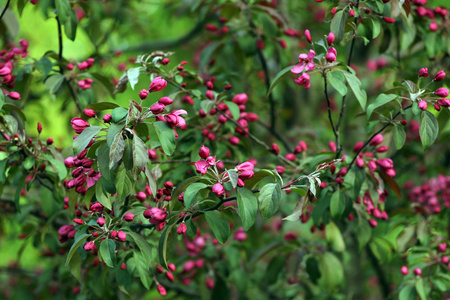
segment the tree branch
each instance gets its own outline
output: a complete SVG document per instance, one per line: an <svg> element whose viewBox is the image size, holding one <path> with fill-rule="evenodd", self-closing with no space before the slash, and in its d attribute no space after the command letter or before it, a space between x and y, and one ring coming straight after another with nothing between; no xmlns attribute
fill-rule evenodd
<svg viewBox="0 0 450 300"><path fill-rule="evenodd" d="M356 32L358 24L360 17L356 17L354 21L354 26L352 43L351 43L349 55L347 62L347 65L350 66L354 49L355 42L356 38ZM346 104L345 102L347 94L343 96L342 100L342 104L340 112L338 121L336 125L336 130L339 134L339 129L342 121L345 108ZM336 154L335 158L337 159L339 157L342 150L342 145L337 142L336 143L336 148L337 146ZM359 7L359 1L361 0L357 0L357 1L355 6L357 10ZM348 84L347 80L345 84L348 88Z"/></svg>
<svg viewBox="0 0 450 300"><path fill-rule="evenodd" d="M6 4L0 16L0 20L1 20L9 6L10 2L10 0L7 0Z"/></svg>
<svg viewBox="0 0 450 300"><path fill-rule="evenodd" d="M324 84L324 92L326 97L327 103L328 116L333 132L335 137L336 145L337 147L339 144L339 132L336 128L333 121L331 113L331 103L327 90L327 75L325 71L323 72Z"/></svg>
<svg viewBox="0 0 450 300"><path fill-rule="evenodd" d="M390 126L397 116L401 114L402 110L406 110L412 107L412 105L409 105L403 109L398 111L388 123L386 124L379 130L370 137L358 151L355 155L353 159L349 165L347 169L349 172L358 156L362 151L371 141L374 137L382 132L389 126Z"/></svg>
<svg viewBox="0 0 450 300"><path fill-rule="evenodd" d="M56 16L57 25L58 29L58 40L59 44L58 59L59 69L60 74L63 74L62 60L63 56L63 47L62 32L61 23L58 16Z"/></svg>

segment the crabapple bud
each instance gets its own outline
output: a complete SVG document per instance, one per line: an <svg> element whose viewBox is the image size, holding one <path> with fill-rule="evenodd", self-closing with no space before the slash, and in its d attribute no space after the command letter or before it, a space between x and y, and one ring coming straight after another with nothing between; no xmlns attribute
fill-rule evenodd
<svg viewBox="0 0 450 300"><path fill-rule="evenodd" d="M363 147L364 143L365 142L360 141L358 142L354 145L353 150L355 152L357 152Z"/></svg>
<svg viewBox="0 0 450 300"><path fill-rule="evenodd" d="M430 23L429 27L432 32L433 30L433 32L438 30L438 25L436 23L432 22L433 23Z"/></svg>
<svg viewBox="0 0 450 300"><path fill-rule="evenodd" d="M235 145L239 144L240 141L238 137L234 136L233 136L228 139L228 140L231 145Z"/></svg>
<svg viewBox="0 0 450 300"><path fill-rule="evenodd" d="M295 155L293 153L289 153L285 155L285 158L290 161L295 161Z"/></svg>
<svg viewBox="0 0 450 300"><path fill-rule="evenodd" d="M443 70L441 70L437 72L434 78L434 81L439 82L437 81L441 81L445 78L446 74Z"/></svg>
<svg viewBox="0 0 450 300"><path fill-rule="evenodd" d="M85 109L83 110L84 116L85 114L88 118L92 118L95 117L95 111L91 109Z"/></svg>
<svg viewBox="0 0 450 300"><path fill-rule="evenodd" d="M92 251L90 250L94 249L95 245L94 242L88 242L83 246L85 247L83 247L85 251Z"/></svg>
<svg viewBox="0 0 450 300"><path fill-rule="evenodd" d="M421 100L418 104L419 109L424 110L424 112L427 108L427 102L423 100Z"/></svg>
<svg viewBox="0 0 450 300"><path fill-rule="evenodd" d="M282 166L276 166L275 170L276 168L276 170L279 174L283 174L285 172L285 168Z"/></svg>
<svg viewBox="0 0 450 300"><path fill-rule="evenodd" d="M329 46L333 44L335 39L335 36L333 32L330 32L327 37L327 43Z"/></svg>
<svg viewBox="0 0 450 300"><path fill-rule="evenodd" d="M360 158L356 158L356 165L361 168L364 167L364 160Z"/></svg>
<svg viewBox="0 0 450 300"><path fill-rule="evenodd" d="M244 105L248 101L248 97L247 94L243 93L239 94L236 94L231 101L238 105Z"/></svg>
<svg viewBox="0 0 450 300"><path fill-rule="evenodd" d="M418 73L419 77L427 77L429 76L428 71L428 69L426 68L421 68Z"/></svg>
<svg viewBox="0 0 450 300"><path fill-rule="evenodd" d="M124 242L125 242L127 236L125 232L122 231L118 231L118 235L117 236L119 240L119 241Z"/></svg>
<svg viewBox="0 0 450 300"><path fill-rule="evenodd" d="M149 92L145 89L143 89L139 92L139 96L141 100L143 100L147 98Z"/></svg>
<svg viewBox="0 0 450 300"><path fill-rule="evenodd" d="M275 143L274 142L271 146L272 152L273 152L278 155L280 151L279 146Z"/></svg>
<svg viewBox="0 0 450 300"><path fill-rule="evenodd" d="M449 94L449 90L446 88L440 87L442 88L439 88L433 93L439 97L444 98L448 96Z"/></svg>
<svg viewBox="0 0 450 300"><path fill-rule="evenodd" d="M218 183L214 184L212 188L212 192L218 197L220 197L224 194L225 190L222 184Z"/></svg>
<svg viewBox="0 0 450 300"><path fill-rule="evenodd" d="M154 115L161 114L163 111L164 113L165 105L160 103L157 103L153 104L150 108L150 110Z"/></svg>
<svg viewBox="0 0 450 300"><path fill-rule="evenodd" d="M374 146L376 146L382 143L383 141L383 136L380 134L376 134L378 135L375 135L369 143L369 145Z"/></svg>
<svg viewBox="0 0 450 300"><path fill-rule="evenodd" d="M106 222L104 218L100 217L97 219L97 223L99 226L103 226L105 223Z"/></svg>
<svg viewBox="0 0 450 300"><path fill-rule="evenodd" d="M108 113L104 115L103 118L102 118L105 123L110 123L112 120L112 115Z"/></svg>
<svg viewBox="0 0 450 300"><path fill-rule="evenodd" d="M402 266L401 268L401 272L403 275L407 275L408 273L408 268L406 266Z"/></svg>
<svg viewBox="0 0 450 300"><path fill-rule="evenodd" d="M161 62L163 65L168 65L170 63L170 59L168 58L163 58Z"/></svg>
<svg viewBox="0 0 450 300"><path fill-rule="evenodd" d="M176 234L183 235L186 233L187 227L185 223L183 222L181 223L180 223L178 227L176 232L178 233Z"/></svg>
<svg viewBox="0 0 450 300"><path fill-rule="evenodd" d="M13 100L20 100L21 98L19 93L14 91L13 91L9 93L8 96L10 98Z"/></svg>
<svg viewBox="0 0 450 300"><path fill-rule="evenodd" d="M53 138L49 137L46 142L47 145L52 145L54 141Z"/></svg>
<svg viewBox="0 0 450 300"><path fill-rule="evenodd" d="M210 290L214 289L215 284L213 279L209 277L207 277L205 283L208 289L212 289Z"/></svg>
<svg viewBox="0 0 450 300"><path fill-rule="evenodd" d="M148 92L155 92L160 91L166 87L168 82L161 77L156 77L151 83L148 90L150 91Z"/></svg>
<svg viewBox="0 0 450 300"><path fill-rule="evenodd" d="M351 17L355 17L355 12L352 8L349 12L349 16Z"/></svg>
<svg viewBox="0 0 450 300"><path fill-rule="evenodd" d="M395 19L387 17L383 17L383 19L386 23L390 24L395 23Z"/></svg>
<svg viewBox="0 0 450 300"><path fill-rule="evenodd" d="M369 221L369 225L374 228L377 227L377 221L373 219L370 219Z"/></svg>
<svg viewBox="0 0 450 300"><path fill-rule="evenodd" d="M123 216L123 220L127 222L129 222L133 221L134 217L134 214L132 213L127 213Z"/></svg>
<svg viewBox="0 0 450 300"><path fill-rule="evenodd" d="M172 263L171 263L167 265L168 269L172 272L175 272L176 268L174 264Z"/></svg>
<svg viewBox="0 0 450 300"><path fill-rule="evenodd" d="M415 275L420 276L422 274L422 270L419 268L415 268L413 272L414 272Z"/></svg>
<svg viewBox="0 0 450 300"><path fill-rule="evenodd" d="M376 151L378 153L383 153L387 151L388 149L388 147L386 146L381 146L377 148Z"/></svg>
<svg viewBox="0 0 450 300"><path fill-rule="evenodd" d="M210 152L209 148L208 148L203 145L200 149L199 152L199 156L203 159L205 159L209 156Z"/></svg>
<svg viewBox="0 0 450 300"><path fill-rule="evenodd" d="M157 287L157 289L160 295L162 296L166 296L167 293L164 287L165 286L163 286L160 284L158 284Z"/></svg>
<svg viewBox="0 0 450 300"><path fill-rule="evenodd" d="M312 44L312 38L309 30L307 28L304 33L305 37L310 44Z"/></svg>

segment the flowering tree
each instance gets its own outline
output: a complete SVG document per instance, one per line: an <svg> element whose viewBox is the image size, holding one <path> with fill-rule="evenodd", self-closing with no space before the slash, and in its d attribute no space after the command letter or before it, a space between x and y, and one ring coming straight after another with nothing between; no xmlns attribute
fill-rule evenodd
<svg viewBox="0 0 450 300"><path fill-rule="evenodd" d="M449 233L450 229L449 120L448 78L450 46L449 14L444 1L428 4L426 0L286 1L163 1L157 5L135 1L6 1L1 16L4 49L0 52L1 106L0 131L1 250L8 254L1 266L0 283L3 298L117 298L168 297L219 299L326 299L363 298L438 299L450 297ZM53 23L53 38L36 38L34 26L22 31L32 14L43 24ZM166 36L166 16L184 32L187 25L192 30L172 40ZM53 50L49 39L57 41Z"/></svg>

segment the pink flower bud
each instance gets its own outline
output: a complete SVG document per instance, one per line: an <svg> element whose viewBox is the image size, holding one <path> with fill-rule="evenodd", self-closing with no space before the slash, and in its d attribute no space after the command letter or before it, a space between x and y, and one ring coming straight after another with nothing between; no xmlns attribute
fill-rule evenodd
<svg viewBox="0 0 450 300"><path fill-rule="evenodd" d="M173 100L168 97L163 97L159 99L158 102L159 103L165 105L171 105L173 102Z"/></svg>
<svg viewBox="0 0 450 300"><path fill-rule="evenodd" d="M95 117L95 111L91 109L84 109L83 113L89 118L91 118Z"/></svg>
<svg viewBox="0 0 450 300"><path fill-rule="evenodd" d="M155 224L157 224L163 222L167 217L167 212L156 207L152 207L154 208L148 209L143 213L145 218L149 219L150 223Z"/></svg>
<svg viewBox="0 0 450 300"><path fill-rule="evenodd" d="M297 239L297 235L293 232L288 232L284 235L284 239L288 242L293 241Z"/></svg>
<svg viewBox="0 0 450 300"><path fill-rule="evenodd" d="M73 168L74 166L74 159L73 157L69 157L64 160L64 165L68 168Z"/></svg>
<svg viewBox="0 0 450 300"><path fill-rule="evenodd" d="M149 92L145 89L143 89L139 92L139 96L141 100L143 100L147 98Z"/></svg>
<svg viewBox="0 0 450 300"><path fill-rule="evenodd" d="M327 37L327 43L329 46L333 44L335 39L335 36L333 32L330 32L328 36Z"/></svg>
<svg viewBox="0 0 450 300"><path fill-rule="evenodd" d="M213 100L214 100L214 95L213 91L209 90L205 92L205 94L208 99Z"/></svg>
<svg viewBox="0 0 450 300"><path fill-rule="evenodd" d="M99 226L103 226L105 223L106 222L104 218L100 217L97 219L97 223Z"/></svg>
<svg viewBox="0 0 450 300"><path fill-rule="evenodd" d="M78 64L78 68L81 70L85 69L89 67L88 63L85 61L83 62L82 62Z"/></svg>
<svg viewBox="0 0 450 300"><path fill-rule="evenodd" d="M174 280L174 275L172 273L168 272L166 272L166 277L169 281L173 282Z"/></svg>
<svg viewBox="0 0 450 300"><path fill-rule="evenodd" d="M450 99L439 99L438 102L439 105L443 107L450 107Z"/></svg>
<svg viewBox="0 0 450 300"><path fill-rule="evenodd" d="M166 58L162 59L161 63L164 65L168 65L170 63L170 59L169 58Z"/></svg>
<svg viewBox="0 0 450 300"><path fill-rule="evenodd" d="M294 154L293 153L289 153L285 155L285 158L290 161L295 161L295 159L296 159Z"/></svg>
<svg viewBox="0 0 450 300"><path fill-rule="evenodd" d="M354 145L353 150L354 152L358 152L363 146L365 144L361 141L358 142Z"/></svg>
<svg viewBox="0 0 450 300"><path fill-rule="evenodd" d="M112 115L108 113L104 115L103 118L102 118L105 123L110 123L112 120Z"/></svg>
<svg viewBox="0 0 450 300"><path fill-rule="evenodd" d="M127 236L125 232L122 231L118 231L118 236L117 236L119 241L124 242L125 242Z"/></svg>
<svg viewBox="0 0 450 300"><path fill-rule="evenodd" d="M86 121L80 118L73 118L71 121L72 128L74 129L77 134L78 134L82 133L84 129L90 126L90 124Z"/></svg>
<svg viewBox="0 0 450 300"><path fill-rule="evenodd" d="M369 145L374 146L376 146L382 143L383 141L383 136L381 134L377 134L369 143Z"/></svg>
<svg viewBox="0 0 450 300"><path fill-rule="evenodd" d="M150 110L154 115L161 114L163 111L164 113L165 105L158 103L153 104L150 108Z"/></svg>
<svg viewBox="0 0 450 300"><path fill-rule="evenodd" d="M79 225L84 224L84 221L80 219L73 219L73 222L77 224L81 224Z"/></svg>
<svg viewBox="0 0 450 300"><path fill-rule="evenodd" d="M240 141L238 137L234 136L233 136L228 139L228 140L231 145L235 145L239 144Z"/></svg>
<svg viewBox="0 0 450 300"><path fill-rule="evenodd" d="M305 33L305 37L310 44L312 44L312 40L311 35L309 30L307 30L309 29L305 30L304 35Z"/></svg>
<svg viewBox="0 0 450 300"><path fill-rule="evenodd" d="M199 156L203 159L205 159L209 156L210 152L209 148L204 146L204 145L200 148L199 152Z"/></svg>
<svg viewBox="0 0 450 300"><path fill-rule="evenodd" d="M94 242L88 242L83 246L85 247L83 247L85 251L89 251L93 250L95 246Z"/></svg>
<svg viewBox="0 0 450 300"><path fill-rule="evenodd" d="M207 287L207 288L211 290L214 289L215 284L213 279L209 277L207 277L205 283Z"/></svg>
<svg viewBox="0 0 450 300"><path fill-rule="evenodd" d="M11 69L7 67L4 67L0 69L0 76L3 76L10 75L12 70Z"/></svg>
<svg viewBox="0 0 450 300"><path fill-rule="evenodd" d="M426 68L421 68L418 73L419 75L419 77L427 77L429 76L428 71L428 69Z"/></svg>
<svg viewBox="0 0 450 300"><path fill-rule="evenodd" d="M438 251L441 252L445 252L447 247L446 243L440 243L438 246Z"/></svg>
<svg viewBox="0 0 450 300"><path fill-rule="evenodd" d="M276 144L274 143L271 145L272 151L273 152L278 155L280 151L279 146Z"/></svg>
<svg viewBox="0 0 450 300"><path fill-rule="evenodd" d="M353 9L352 8L349 12L349 16L351 17L355 17L355 13Z"/></svg>
<svg viewBox="0 0 450 300"><path fill-rule="evenodd" d="M20 100L21 98L19 93L17 92L12 91L12 92L9 93L8 96L10 98L13 100Z"/></svg>
<svg viewBox="0 0 450 300"><path fill-rule="evenodd" d="M236 94L231 101L238 105L244 105L248 101L248 97L247 94L243 93L239 94Z"/></svg>
<svg viewBox="0 0 450 300"><path fill-rule="evenodd" d="M134 214L131 213L127 213L123 216L123 220L126 220L124 221L129 222L133 221L134 218Z"/></svg>
<svg viewBox="0 0 450 300"><path fill-rule="evenodd" d="M374 228L377 227L377 221L373 219L370 219L369 221L369 225Z"/></svg>
<svg viewBox="0 0 450 300"><path fill-rule="evenodd" d="M347 173L347 169L348 168L344 167L337 173L337 177L338 176L344 177Z"/></svg>
<svg viewBox="0 0 450 300"><path fill-rule="evenodd" d="M332 63L336 61L336 55L334 53L330 52L329 51L326 55L325 60L326 58L327 62Z"/></svg>
<svg viewBox="0 0 450 300"><path fill-rule="evenodd" d="M436 23L432 22L433 23L430 23L429 27L432 32L433 30L433 32L438 30L438 25Z"/></svg>
<svg viewBox="0 0 450 300"><path fill-rule="evenodd" d="M329 149L333 152L337 152L335 151L337 150L335 142L331 141L328 143L328 145Z"/></svg>
<svg viewBox="0 0 450 300"><path fill-rule="evenodd" d="M49 137L46 142L47 145L52 145L54 141L53 138Z"/></svg>
<svg viewBox="0 0 450 300"><path fill-rule="evenodd" d="M434 81L438 82L443 80L445 78L446 74L443 70L441 70L437 72L434 78Z"/></svg>
<svg viewBox="0 0 450 300"><path fill-rule="evenodd" d="M442 88L439 88L433 93L439 97L444 98L448 96L449 94L449 90L446 88L440 87Z"/></svg>
<svg viewBox="0 0 450 300"><path fill-rule="evenodd" d="M385 172L388 176L392 178L395 177L396 173L394 169L390 168L392 169L386 169Z"/></svg>
<svg viewBox="0 0 450 300"><path fill-rule="evenodd" d="M218 183L214 184L212 188L212 192L218 197L220 197L224 194L225 190L222 184Z"/></svg>
<svg viewBox="0 0 450 300"><path fill-rule="evenodd" d="M254 176L254 172L249 170L246 170L244 171L239 174L239 178L243 180L246 180L252 178Z"/></svg>
<svg viewBox="0 0 450 300"><path fill-rule="evenodd" d="M284 173L285 172L285 168L282 166L276 166L275 168L276 170L280 175Z"/></svg>
<svg viewBox="0 0 450 300"><path fill-rule="evenodd" d="M185 262L182 268L182 272L180 273L188 273L192 271L195 267L195 262L192 260L188 260L190 261Z"/></svg>
<svg viewBox="0 0 450 300"><path fill-rule="evenodd" d="M182 235L184 235L186 233L187 227L185 223L183 222L181 223L180 223L177 229L177 234Z"/></svg>
<svg viewBox="0 0 450 300"><path fill-rule="evenodd" d="M149 92L155 92L160 91L166 87L168 82L160 77L156 77L151 83L149 87Z"/></svg>
<svg viewBox="0 0 450 300"><path fill-rule="evenodd" d="M165 286L163 286L160 284L158 284L157 287L157 289L160 295L162 296L166 296L167 293L164 287Z"/></svg>
<svg viewBox="0 0 450 300"><path fill-rule="evenodd" d="M356 165L361 168L364 167L364 160L360 158L357 158L356 161Z"/></svg>
<svg viewBox="0 0 450 300"><path fill-rule="evenodd" d="M242 227L240 228L236 231L236 232L233 237L234 240L242 242L246 240L247 239L247 235Z"/></svg>
<svg viewBox="0 0 450 300"><path fill-rule="evenodd" d="M424 110L428 109L427 108L427 102L423 100L421 100L418 104L419 109Z"/></svg>
<svg viewBox="0 0 450 300"><path fill-rule="evenodd" d="M387 151L388 149L388 147L386 146L381 146L377 148L376 151L378 153L383 153Z"/></svg>
<svg viewBox="0 0 450 300"><path fill-rule="evenodd" d="M414 274L418 276L419 276L423 273L422 272L420 268L415 268L414 270Z"/></svg>
<svg viewBox="0 0 450 300"><path fill-rule="evenodd" d="M407 275L408 273L408 268L406 266L402 266L401 269L401 270L402 275Z"/></svg>
<svg viewBox="0 0 450 300"><path fill-rule="evenodd" d="M395 23L395 19L387 17L383 17L383 19L386 23L390 24Z"/></svg>
<svg viewBox="0 0 450 300"><path fill-rule="evenodd" d="M263 50L264 48L264 41L262 39L258 39L256 43L256 45L259 50Z"/></svg>

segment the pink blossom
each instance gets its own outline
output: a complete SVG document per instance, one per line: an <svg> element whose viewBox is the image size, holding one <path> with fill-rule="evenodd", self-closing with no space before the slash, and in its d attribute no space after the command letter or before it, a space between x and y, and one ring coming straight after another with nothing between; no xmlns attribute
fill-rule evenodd
<svg viewBox="0 0 450 300"><path fill-rule="evenodd" d="M296 83L301 86L303 86L307 89L311 88L310 87L310 75L307 73L303 73L299 78L295 80L295 84Z"/></svg>
<svg viewBox="0 0 450 300"><path fill-rule="evenodd" d="M199 173L203 175L205 175L209 167L209 165L207 161L203 160L200 160L194 163L197 173Z"/></svg>
<svg viewBox="0 0 450 300"><path fill-rule="evenodd" d="M299 64L298 64L291 69L291 72L295 74L299 74L300 73L304 70L308 71L312 71L315 67L315 63L313 63L313 60L315 56L315 51L311 50L310 50L308 54L304 53L303 53L299 55Z"/></svg>

